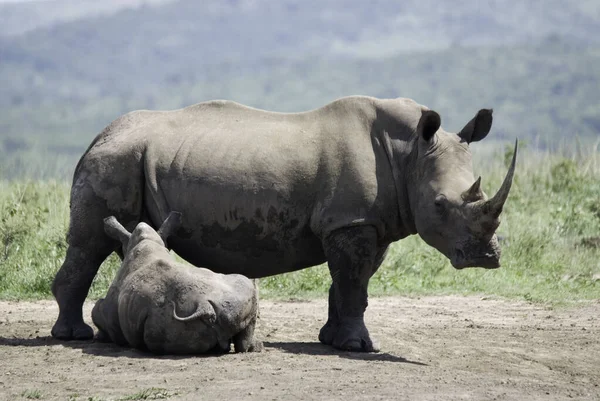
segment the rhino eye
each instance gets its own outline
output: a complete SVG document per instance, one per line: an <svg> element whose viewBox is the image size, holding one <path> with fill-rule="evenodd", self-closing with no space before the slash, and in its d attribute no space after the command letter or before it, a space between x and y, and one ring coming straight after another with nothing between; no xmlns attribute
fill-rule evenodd
<svg viewBox="0 0 600 401"><path fill-rule="evenodd" d="M444 195L437 195L434 202L436 208L439 212L443 212L445 210L447 199Z"/></svg>

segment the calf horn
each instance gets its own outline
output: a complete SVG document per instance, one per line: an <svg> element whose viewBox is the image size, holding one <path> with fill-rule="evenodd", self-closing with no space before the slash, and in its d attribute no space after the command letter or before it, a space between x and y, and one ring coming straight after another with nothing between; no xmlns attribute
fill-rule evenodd
<svg viewBox="0 0 600 401"><path fill-rule="evenodd" d="M515 147L513 156L511 164L506 176L500 188L493 198L486 201L483 206L484 213L492 213L495 217L499 216L502 211L505 202L507 198L510 191L515 171L517 154L518 146L518 138L515 142Z"/></svg>

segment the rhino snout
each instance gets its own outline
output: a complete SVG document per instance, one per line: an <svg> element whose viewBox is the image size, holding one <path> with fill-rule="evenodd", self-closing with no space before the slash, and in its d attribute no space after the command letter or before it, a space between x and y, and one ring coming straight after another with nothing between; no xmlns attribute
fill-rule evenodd
<svg viewBox="0 0 600 401"><path fill-rule="evenodd" d="M487 269L495 269L500 267L500 248L497 239L494 237L490 242L483 247L479 246L462 248L463 249L457 248L450 259L454 268L459 269L470 267L479 267Z"/></svg>

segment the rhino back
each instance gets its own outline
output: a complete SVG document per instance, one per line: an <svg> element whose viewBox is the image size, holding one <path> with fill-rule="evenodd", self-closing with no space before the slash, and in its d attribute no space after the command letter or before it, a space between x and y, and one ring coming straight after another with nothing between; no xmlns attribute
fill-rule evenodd
<svg viewBox="0 0 600 401"><path fill-rule="evenodd" d="M253 277L280 273L322 263L325 259L320 238L331 224L346 225L372 204L376 193L375 163L369 129L372 107L367 99L357 98L305 113L273 113L250 108L231 102L208 102L173 112L148 133L144 159L145 189L145 207L152 221L160 221L171 210L183 211L185 217L182 230L170 241L170 245L181 255L196 265L203 265L224 273L240 273Z"/></svg>

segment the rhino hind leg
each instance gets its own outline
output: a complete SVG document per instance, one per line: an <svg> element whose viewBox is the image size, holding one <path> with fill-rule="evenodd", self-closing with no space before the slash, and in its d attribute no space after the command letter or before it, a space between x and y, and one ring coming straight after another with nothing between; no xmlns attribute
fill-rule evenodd
<svg viewBox="0 0 600 401"><path fill-rule="evenodd" d="M136 219L133 209L129 214L125 209L117 212L108 209L106 200L100 198L86 180L82 179L74 183L71 194L70 222L68 234L68 247L65 260L56 275L52 284L52 292L59 306L59 316L51 331L53 337L64 340L87 340L93 338L93 329L83 321L82 308L92 282L101 264L121 244L104 234L103 218L114 214L126 222Z"/></svg>
<svg viewBox="0 0 600 401"><path fill-rule="evenodd" d="M68 248L65 260L54 280L52 286L52 291L59 306L59 315L51 333L53 337L64 340L85 340L93 338L93 329L83 321L82 307L94 277L103 260L111 253L112 249L103 246L96 241L90 241L90 246L81 247L70 244Z"/></svg>
<svg viewBox="0 0 600 401"><path fill-rule="evenodd" d="M374 227L368 226L337 229L325 239L324 245L333 282L329 294L329 313L328 320L319 333L319 340L323 343L343 350L369 352L379 352L379 347L371 337L364 323L364 315L367 305L367 289L369 280L382 262L387 247L380 247L377 243L377 233Z"/></svg>

